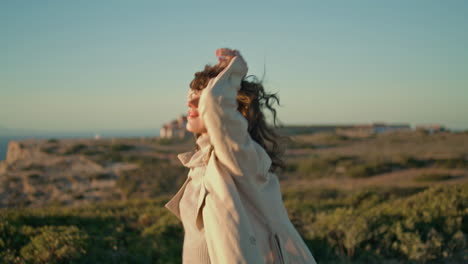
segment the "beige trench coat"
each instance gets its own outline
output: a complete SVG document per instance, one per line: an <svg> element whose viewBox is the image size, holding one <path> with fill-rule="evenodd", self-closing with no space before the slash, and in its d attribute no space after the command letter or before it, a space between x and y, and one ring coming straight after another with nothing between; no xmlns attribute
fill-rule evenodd
<svg viewBox="0 0 468 264"><path fill-rule="evenodd" d="M216 264L257 264L266 263L315 264L316 262L312 254L290 220L283 204L279 182L276 174L269 172L271 160L263 147L253 140L248 132L248 122L237 109L236 95L240 88L241 81L247 72L247 66L242 57L234 57L226 68L215 78L211 79L206 88L202 90L198 107L199 115L204 121L210 138L210 142L214 149L209 156L198 199L196 223L199 229L205 228L205 236L211 263ZM180 219L179 203L189 178L165 206ZM186 163L192 152L178 154L181 163Z"/></svg>

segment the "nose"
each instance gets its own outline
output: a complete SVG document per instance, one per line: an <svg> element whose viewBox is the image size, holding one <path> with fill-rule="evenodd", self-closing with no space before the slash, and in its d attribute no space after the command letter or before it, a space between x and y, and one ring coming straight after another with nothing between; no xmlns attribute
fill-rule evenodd
<svg viewBox="0 0 468 264"><path fill-rule="evenodd" d="M198 96L197 98L193 98L188 100L188 104L187 102L188 107L194 108L198 108L199 98Z"/></svg>

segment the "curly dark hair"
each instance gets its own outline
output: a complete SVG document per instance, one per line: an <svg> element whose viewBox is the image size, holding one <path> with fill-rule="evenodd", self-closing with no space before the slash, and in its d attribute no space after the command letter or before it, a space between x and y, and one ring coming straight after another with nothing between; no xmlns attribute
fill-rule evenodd
<svg viewBox="0 0 468 264"><path fill-rule="evenodd" d="M265 92L262 82L254 75L247 75L241 82L241 87L237 95L238 111L245 117L248 122L248 131L252 139L265 149L272 161L272 164L269 170L271 172L276 172L278 168L284 171L286 167L283 157L285 149L284 147L286 142L291 140L290 137L276 133L273 127L269 126L266 121L263 109L267 108L273 115L273 121L274 127L278 127L277 124L276 109L272 106L275 100L278 105L280 105L277 93L269 93ZM196 72L194 78L190 83L190 89L200 91L206 87L210 79L216 77L227 66L221 66L217 65L206 65L203 71ZM195 133L194 135L196 139L202 134ZM199 149L197 144L195 150Z"/></svg>

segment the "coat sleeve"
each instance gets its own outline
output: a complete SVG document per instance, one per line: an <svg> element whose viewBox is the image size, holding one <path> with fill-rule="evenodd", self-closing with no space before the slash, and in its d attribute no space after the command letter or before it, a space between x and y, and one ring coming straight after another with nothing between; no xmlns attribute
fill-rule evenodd
<svg viewBox="0 0 468 264"><path fill-rule="evenodd" d="M246 64L242 57L237 56L232 59L227 67L216 77L210 80L207 86L202 91L199 103L199 112L204 122L216 155L219 161L236 180L242 179L243 182L258 183L259 177L265 177L271 165L271 160L265 150L261 147L253 140L248 132L248 122L244 116L238 111L237 94L240 89L242 80L245 76L248 69Z"/></svg>

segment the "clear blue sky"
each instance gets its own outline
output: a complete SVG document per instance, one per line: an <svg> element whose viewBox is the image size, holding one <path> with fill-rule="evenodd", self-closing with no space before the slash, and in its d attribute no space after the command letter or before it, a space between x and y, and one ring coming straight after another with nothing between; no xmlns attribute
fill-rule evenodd
<svg viewBox="0 0 468 264"><path fill-rule="evenodd" d="M206 63L216 63L215 48L226 47L239 49L249 65L249 73L262 77L266 66L265 88L271 92L278 92L282 106L278 107L278 117L284 124L345 124L379 122L419 124L441 123L452 129L468 129L468 1L262 1L92 1L1 1L0 6L0 125L11 128L60 131L159 130L161 125L186 112L186 92L195 72L201 70Z"/></svg>

